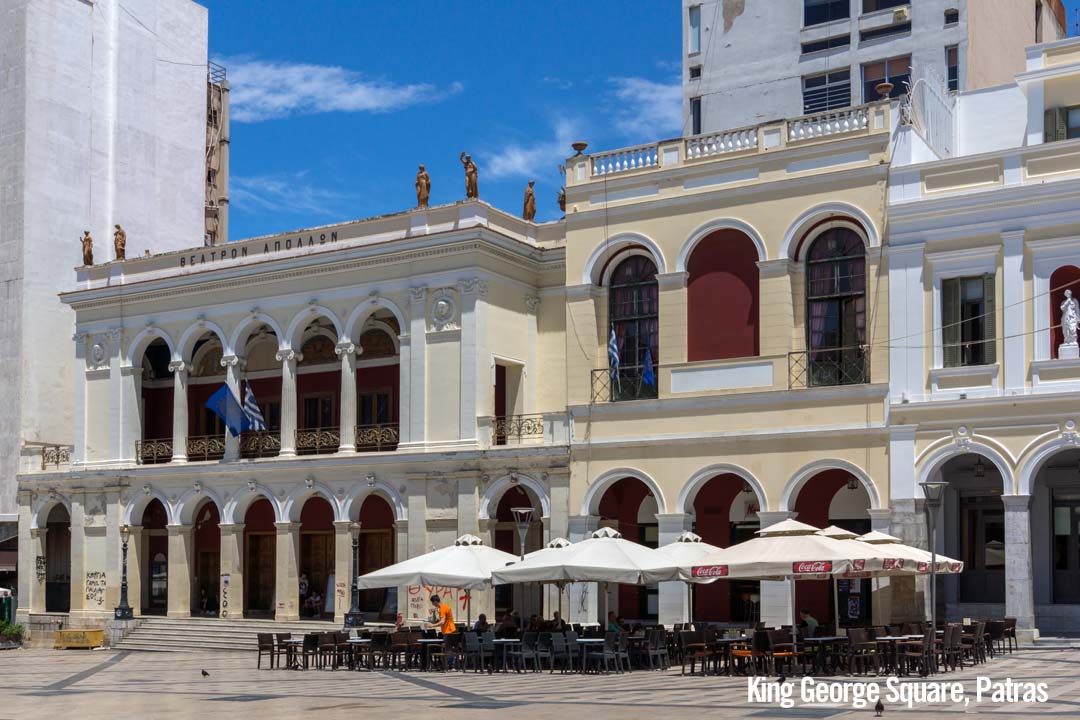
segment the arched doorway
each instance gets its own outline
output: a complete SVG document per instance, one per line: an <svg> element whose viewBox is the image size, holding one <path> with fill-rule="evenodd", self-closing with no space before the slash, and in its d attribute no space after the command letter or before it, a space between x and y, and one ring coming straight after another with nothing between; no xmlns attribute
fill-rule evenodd
<svg viewBox="0 0 1080 720"><path fill-rule="evenodd" d="M993 462L979 454L967 453L950 458L942 465L936 478L948 483L939 517L937 547L947 555L964 561L964 573L939 578L943 592L938 593L940 611L943 602L950 617L965 613L963 605L1004 605L1006 592L1005 573L1005 521L1002 494L1004 484L1000 474Z"/></svg>
<svg viewBox="0 0 1080 720"><path fill-rule="evenodd" d="M869 512L871 501L867 490L856 476L847 470L834 468L823 470L810 477L799 490L794 506L797 520L819 528L833 525L860 535L871 531ZM799 609L807 609L821 622L835 622L834 607L838 608L840 625L869 625L872 620L872 581L854 579L836 581L837 598L833 598L834 584L830 581L801 581L796 584L796 601Z"/></svg>
<svg viewBox="0 0 1080 720"><path fill-rule="evenodd" d="M307 499L301 509L300 520L300 558L298 572L301 579L300 614L313 619L332 619L334 615L335 589L335 564L334 511L329 502L321 496L316 495Z"/></svg>
<svg viewBox="0 0 1080 720"><path fill-rule="evenodd" d="M359 543L359 566L357 574L362 575L392 565L395 561L395 525L393 508L385 499L372 493L364 499L359 512L359 521L361 525ZM397 611L397 589L380 589L360 590L359 609L363 612L393 620Z"/></svg>
<svg viewBox="0 0 1080 720"><path fill-rule="evenodd" d="M1034 479L1030 512L1035 606L1080 604L1080 449L1060 450L1048 458L1039 469ZM1075 621L1061 620L1055 617L1039 622L1038 626L1046 631L1075 633L1078 629Z"/></svg>
<svg viewBox="0 0 1080 720"><path fill-rule="evenodd" d="M703 542L724 548L753 538L760 525L757 515L759 509L757 496L750 485L743 478L730 472L713 477L703 484L693 499L694 532L701 536ZM760 582L744 580L718 580L704 585L691 585L693 616L692 620L749 623L757 622L760 616Z"/></svg>
<svg viewBox="0 0 1080 720"><path fill-rule="evenodd" d="M540 549L543 545L542 504L529 490L519 483L509 487L503 494L496 507L494 533L494 547L517 557L521 555L522 549L513 509L528 507L533 509L531 521L525 537L524 552L528 553ZM523 619L543 612L541 587L532 583L523 585L495 585L495 609L497 618L513 608Z"/></svg>
<svg viewBox="0 0 1080 720"><path fill-rule="evenodd" d="M219 612L220 568L221 540L219 525L220 518L215 502L206 498L196 510L192 540L194 561L192 614L217 618Z"/></svg>
<svg viewBox="0 0 1080 720"><path fill-rule="evenodd" d="M759 258L757 247L748 235L736 229L722 229L709 234L694 247L687 263L687 332L688 361L693 361L756 356L759 351L759 273L757 265Z"/></svg>
<svg viewBox="0 0 1080 720"><path fill-rule="evenodd" d="M165 615L168 610L168 563L169 547L167 511L161 501L154 497L148 504L144 510L141 517L143 551L138 555L144 559L140 572L143 579L140 600L143 615Z"/></svg>
<svg viewBox="0 0 1080 720"><path fill-rule="evenodd" d="M45 612L66 613L70 611L71 543L70 516L66 508L58 503L49 512L46 523L45 550L46 565L45 592Z"/></svg>
<svg viewBox="0 0 1080 720"><path fill-rule="evenodd" d="M244 519L244 617L266 618L274 616L276 569L276 533L274 508L268 499L260 497L247 509Z"/></svg>
<svg viewBox="0 0 1080 720"><path fill-rule="evenodd" d="M658 546L657 500L642 481L632 477L619 479L606 489L599 503L600 527L614 527L625 539L654 548ZM654 620L658 617L658 585L643 586L620 585L613 593L608 607L626 620Z"/></svg>

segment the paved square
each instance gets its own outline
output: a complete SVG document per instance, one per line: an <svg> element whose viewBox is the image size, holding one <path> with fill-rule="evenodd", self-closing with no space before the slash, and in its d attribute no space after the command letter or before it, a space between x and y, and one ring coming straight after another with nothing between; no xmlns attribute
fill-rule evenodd
<svg viewBox="0 0 1080 720"><path fill-rule="evenodd" d="M684 677L675 669L666 673L641 671L621 675L591 676L551 674L373 673L310 670L306 672L255 670L255 654L194 654L20 650L0 653L0 719L77 716L83 719L130 717L163 719L226 716L233 718L354 718L363 713L435 716L449 720L500 717L518 719L566 717L567 712L586 711L590 720L643 717L684 718L720 717L797 718L872 717L869 709L818 705L784 709L774 705L748 703L746 678ZM1040 705L933 705L911 710L890 706L885 715L913 718L961 714L990 714L1003 717L1080 717L1080 649L1023 650L979 667L934 678L963 681L967 692L972 695L977 675L1050 683L1050 702Z"/></svg>

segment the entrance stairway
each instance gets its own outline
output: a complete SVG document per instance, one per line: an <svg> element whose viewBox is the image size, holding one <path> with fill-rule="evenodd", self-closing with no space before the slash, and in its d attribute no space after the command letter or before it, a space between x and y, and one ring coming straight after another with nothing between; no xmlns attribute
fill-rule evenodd
<svg viewBox="0 0 1080 720"><path fill-rule="evenodd" d="M173 652L224 651L253 651L257 649L257 633L288 633L299 635L308 632L323 632L341 629L339 625L325 621L299 621L287 623L279 623L272 620L202 618L174 618L143 616L140 624L116 645L116 649L129 650Z"/></svg>

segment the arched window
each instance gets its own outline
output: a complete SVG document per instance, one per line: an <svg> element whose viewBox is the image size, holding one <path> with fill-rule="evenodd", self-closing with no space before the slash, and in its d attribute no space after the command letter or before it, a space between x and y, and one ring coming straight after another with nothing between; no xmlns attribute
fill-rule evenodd
<svg viewBox="0 0 1080 720"><path fill-rule="evenodd" d="M867 381L868 369L865 356L866 279L865 245L857 233L847 227L834 227L823 232L814 239L806 254L806 305L808 360L806 385L835 385L863 383Z"/></svg>
<svg viewBox="0 0 1080 720"><path fill-rule="evenodd" d="M751 238L738 230L724 229L711 233L696 245L688 261L687 312L688 361L695 361L756 356L759 352L759 272L756 264L759 258L757 249Z"/></svg>
<svg viewBox="0 0 1080 720"><path fill-rule="evenodd" d="M658 355L658 290L656 266L650 258L640 255L633 255L620 261L611 274L609 286L609 315L611 326L609 341L613 333L618 354L618 372L611 372L611 401L657 397L656 362ZM609 366L615 366L611 360L609 347Z"/></svg>

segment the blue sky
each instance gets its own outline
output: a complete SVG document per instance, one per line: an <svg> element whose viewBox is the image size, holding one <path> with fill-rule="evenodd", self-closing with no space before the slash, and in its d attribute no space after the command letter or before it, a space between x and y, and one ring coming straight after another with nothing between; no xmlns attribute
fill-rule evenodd
<svg viewBox="0 0 1080 720"><path fill-rule="evenodd" d="M682 134L679 77L681 3L676 0L323 0L314 3L291 0L199 0L209 8L211 57L227 66L232 91L230 237L235 239L404 210L415 205L413 181L418 163L425 163L432 178L432 205L464 198L464 181L458 153L468 150L480 166L480 198L518 214L526 181L535 178L539 220L558 219L559 162L571 153L570 142L585 139L592 149L610 149ZM1079 0L1066 0L1071 35Z"/></svg>
<svg viewBox="0 0 1080 720"><path fill-rule="evenodd" d="M210 9L210 56L227 67L231 89L230 235L233 239L403 210L415 205L413 185L417 164L423 162L432 178L432 205L464 198L463 170L457 156L465 149L479 165L481 198L519 214L526 181L535 178L539 220L558 219L559 161L572 154L569 143L580 138L599 150L681 135L679 75L680 9L675 1L579 0L438 2L382 0L308 2L201 0Z"/></svg>

